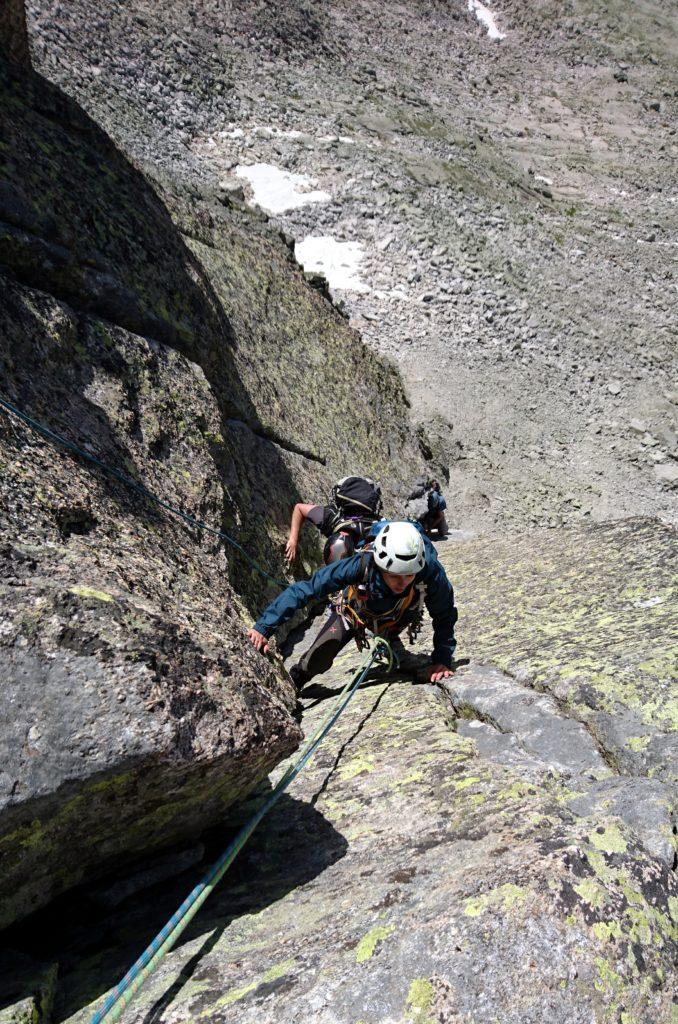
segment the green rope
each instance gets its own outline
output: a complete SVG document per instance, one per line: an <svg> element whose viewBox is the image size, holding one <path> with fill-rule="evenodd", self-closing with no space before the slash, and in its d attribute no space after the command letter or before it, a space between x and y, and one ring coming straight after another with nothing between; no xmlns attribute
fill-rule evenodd
<svg viewBox="0 0 678 1024"><path fill-rule="evenodd" d="M91 1024L114 1024L150 975L169 951L223 876L262 819L309 760L345 709L375 661L386 655L388 663L387 672L393 667L393 654L388 641L381 637L375 637L372 651L355 674L342 689L333 708L307 742L295 764L287 769L264 803L239 832L221 857L216 861L203 880L190 894L109 996L100 1010L92 1016Z"/></svg>
<svg viewBox="0 0 678 1024"><path fill-rule="evenodd" d="M282 588L286 588L288 583L274 577L264 570L240 544L223 531L213 527L183 512L160 498L144 486L136 482L118 470L110 466L20 410L8 401L0 397L0 406L17 417L37 432L67 449L122 482L128 487L194 527L217 536L237 549L260 575Z"/></svg>

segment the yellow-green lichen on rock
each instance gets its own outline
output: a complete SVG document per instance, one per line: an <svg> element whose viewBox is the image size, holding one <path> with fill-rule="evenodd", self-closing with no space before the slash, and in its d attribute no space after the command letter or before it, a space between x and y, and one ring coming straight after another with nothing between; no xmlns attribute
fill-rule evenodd
<svg viewBox="0 0 678 1024"><path fill-rule="evenodd" d="M412 1024L433 1024L433 1020L429 1013L435 994L433 986L429 980L424 978L416 978L411 982L408 992L406 1006L406 1013Z"/></svg>
<svg viewBox="0 0 678 1024"><path fill-rule="evenodd" d="M112 470L109 474L17 422L0 436L2 506L15 509L17 518L0 529L1 569L18 584L0 593L7 684L0 716L14 729L0 829L0 844L8 854L0 882L3 924L30 912L70 885L206 828L299 742L292 687L277 665L262 660L247 643L245 626L273 595L287 573L282 549L292 507L299 499L322 501L332 481L357 467L379 477L386 449L400 469L384 490L388 501L424 466L406 418L403 383L394 368L371 356L345 318L303 278L283 239L260 218L176 181L154 180L64 91L32 71L1 62L0 83L2 125L0 219L0 374L5 398ZM121 794L88 784L118 778L123 770L137 777ZM309 566L318 563L318 540L305 530L301 554ZM203 532L149 499L145 492L211 528ZM239 544L258 565L258 570L239 552Z"/></svg>
<svg viewBox="0 0 678 1024"><path fill-rule="evenodd" d="M636 520L551 533L470 541L445 550L441 557L465 605L458 631L461 646L476 660L494 664L536 690L551 693L567 713L586 723L615 766L627 766L633 773L670 778L673 773L664 738L678 730L675 684L678 655L671 625L674 612L675 576L672 568L675 540L673 528L656 520ZM663 597L661 603L651 604L638 598L649 593Z"/></svg>
<svg viewBox="0 0 678 1024"><path fill-rule="evenodd" d="M394 930L394 926L375 926L361 939L356 948L356 953L355 957L356 963L361 964L371 959L377 949L388 937Z"/></svg>
<svg viewBox="0 0 678 1024"><path fill-rule="evenodd" d="M581 1017L612 1024L614 1014L626 1013L645 1024L670 1024L670 964L676 949L666 896L675 884L668 867L639 848L627 826L612 817L578 819L568 811L557 780L523 779L515 768L487 763L475 742L448 729L436 691L402 680L359 690L325 745L293 785L287 805L273 813L242 855L241 876L214 893L201 927L217 936L200 960L199 975L208 985L181 1005L182 1018L227 1021L235 1006L241 1024L305 1015L311 1004L319 1021L423 1022L475 1020L482 1005L488 1021L510 1022L517 1006L528 1019L540 1019L545 998L562 1024ZM138 1001L139 1023L163 991L172 992L177 973L196 953L192 944L185 954L176 949L159 968L158 987ZM293 958L295 966L276 981L263 982L263 965ZM325 676L325 686L339 688L357 654L348 652L342 665ZM310 730L328 710L309 696L305 723ZM342 768L365 760L375 769L343 772ZM66 1017L70 1024L86 1024L85 1009ZM240 878L256 879L255 888L241 885Z"/></svg>

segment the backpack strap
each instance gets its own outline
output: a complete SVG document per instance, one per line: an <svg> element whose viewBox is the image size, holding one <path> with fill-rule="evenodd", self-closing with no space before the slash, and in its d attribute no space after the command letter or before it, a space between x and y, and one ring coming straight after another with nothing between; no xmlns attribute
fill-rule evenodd
<svg viewBox="0 0 678 1024"><path fill-rule="evenodd" d="M373 551L371 545L369 545L360 550L361 563L360 564L360 577L359 582L366 585L373 559Z"/></svg>
<svg viewBox="0 0 678 1024"><path fill-rule="evenodd" d="M369 547L360 552L360 573L358 581L348 586L340 594L338 604L335 606L345 621L349 621L358 634L357 642L360 649L364 641L365 628L377 635L396 625L408 609L415 614L414 620L408 628L411 643L421 627L423 616L422 605L425 585L413 583L412 587L397 601L393 608L380 614L364 612L359 597L358 588L366 585L373 563L373 549Z"/></svg>
<svg viewBox="0 0 678 1024"><path fill-rule="evenodd" d="M359 588L366 587L372 564L372 548L365 548L360 551L360 562L358 579L338 593L332 603L335 609L347 625L351 625L356 631L356 642L360 650L367 646L365 631L368 625L363 614L359 597Z"/></svg>
<svg viewBox="0 0 678 1024"><path fill-rule="evenodd" d="M333 534L342 530L352 532L362 539L368 535L371 528L377 520L368 516L347 516L345 511L332 506L328 506L333 510L333 515L329 523L329 528Z"/></svg>

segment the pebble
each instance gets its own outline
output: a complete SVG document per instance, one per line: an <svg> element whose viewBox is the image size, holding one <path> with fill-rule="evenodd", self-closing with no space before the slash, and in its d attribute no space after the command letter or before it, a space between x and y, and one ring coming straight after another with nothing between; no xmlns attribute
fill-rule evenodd
<svg viewBox="0 0 678 1024"><path fill-rule="evenodd" d="M673 486L678 484L678 464L674 463L663 463L654 466L654 472L658 482L667 484Z"/></svg>
<svg viewBox="0 0 678 1024"><path fill-rule="evenodd" d="M453 79L463 55L451 53L429 81L424 76L398 82L401 98L416 105L435 89L437 106L455 97L448 111L451 130L444 141L408 130L399 108L373 90L393 95L357 45L356 73L332 94L333 69L318 53L277 82L280 59L269 54L256 72L244 69L236 84L224 83L233 106L216 108L206 101L202 61L174 48L187 42L178 31L147 50L148 66L139 93L156 95L153 124L168 126L160 146L180 136L218 182L233 168L239 151L247 162L269 160L315 177L322 162L333 201L322 209L292 213L275 223L293 237L320 232L363 243L371 265L366 277L379 293L343 297L352 323L360 325L367 343L398 358L403 352L433 363L443 375L458 357L464 372L452 394L463 418L476 396L504 381L507 404L519 392L515 380L530 367L524 386L543 393L529 421L551 439L555 434L545 391L570 405L578 427L593 411L604 422L640 368L628 363L625 340L614 333L629 320L633 302L630 266L651 251L656 265L639 266L637 289L642 292L649 278L660 283L666 256L661 246L639 246L638 253L604 209L582 197L553 212L539 199L539 212L516 195L515 184L492 171L492 191L477 189L465 175L485 177L489 169L477 148L467 160L465 139L479 132L469 128L466 86ZM501 146L501 138L536 139L524 152L533 166L528 181L547 187L562 179L562 168L551 160L560 141L550 142L546 119L507 123L504 132L484 131L485 147ZM670 453L676 450L676 437L666 433L658 410L639 406L640 417L618 427L624 463L632 446L645 463L667 458L655 450L641 453L638 438L650 447L648 426ZM495 104L483 80L499 71L487 52L475 54L473 109L480 117ZM409 154L422 164L448 160L457 180L418 185L401 162ZM666 219L659 209L666 180L654 181L650 216L633 221L646 242L661 240ZM635 62L611 61L604 73L617 103L630 103L631 90L620 86L635 77ZM644 349L656 331L662 293L653 289L638 326ZM535 438L519 428L520 409L508 414L494 410L486 428L503 425L512 414L516 448L529 449ZM651 164L666 139L660 119L645 115L652 139L639 140ZM642 62L643 106L658 113L667 103ZM586 291L596 287L610 312L609 323L586 318ZM654 385L658 394L670 354L666 348L653 359L642 386ZM614 191L631 219L636 200L624 167ZM600 69L601 57L585 35L572 41L579 57L586 37L585 61ZM93 52L86 60L105 69L97 88L106 82L108 55ZM580 490L570 475L553 474L558 486ZM216 147L196 154L196 140L214 138ZM504 50L502 78L512 73L514 59ZM395 56L388 31L383 33L386 61ZM494 292L500 300L489 309L477 298ZM243 131L243 139L220 137L222 128ZM412 39L412 54L421 62L423 41ZM303 132L303 139L281 136L274 128ZM425 48L440 57L438 40L432 35ZM187 151L176 147L176 164L186 167ZM678 381L664 395L678 406ZM222 193L240 198L237 189L222 181ZM591 116L581 107L582 125L591 127ZM402 297L399 289L407 280L414 288ZM548 523L553 509L544 509L541 520ZM555 87L558 96L568 88L559 81ZM529 494L532 482L526 476L523 490ZM250 46L262 46L254 33ZM605 474L616 464L606 459ZM664 320L672 306L665 300ZM588 428L600 436L600 424ZM558 262L566 273L553 273Z"/></svg>

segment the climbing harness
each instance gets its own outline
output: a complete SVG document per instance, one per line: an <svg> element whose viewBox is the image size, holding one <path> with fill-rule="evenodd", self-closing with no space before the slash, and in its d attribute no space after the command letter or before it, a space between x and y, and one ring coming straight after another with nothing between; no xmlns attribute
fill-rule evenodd
<svg viewBox="0 0 678 1024"><path fill-rule="evenodd" d="M217 536L238 550L259 574L281 588L286 588L288 583L271 575L260 566L240 544L223 531L213 527L183 512L160 498L146 487L136 482L118 470L110 466L23 412L0 396L0 407L17 417L38 433L57 443L117 479L128 487L194 527Z"/></svg>
<svg viewBox="0 0 678 1024"><path fill-rule="evenodd" d="M144 982L174 945L179 937L223 876L265 815L279 799L284 791L308 762L345 709L373 665L380 660L387 661L387 673L393 666L393 653L387 641L377 636L371 653L341 691L333 708L306 744L295 764L287 769L266 800L238 833L221 856L189 895L108 997L91 1019L91 1024L113 1024L129 1004Z"/></svg>
<svg viewBox="0 0 678 1024"><path fill-rule="evenodd" d="M363 606L368 596L367 580L369 576L373 552L367 548L361 551L361 561L359 582L350 585L336 595L332 603L345 625L356 631L355 641L359 650L367 649L369 643L366 635L368 631L374 636L382 636L394 628L407 611L412 616L407 628L408 642L412 645L423 626L423 587L413 585L393 607L384 613L368 612Z"/></svg>

